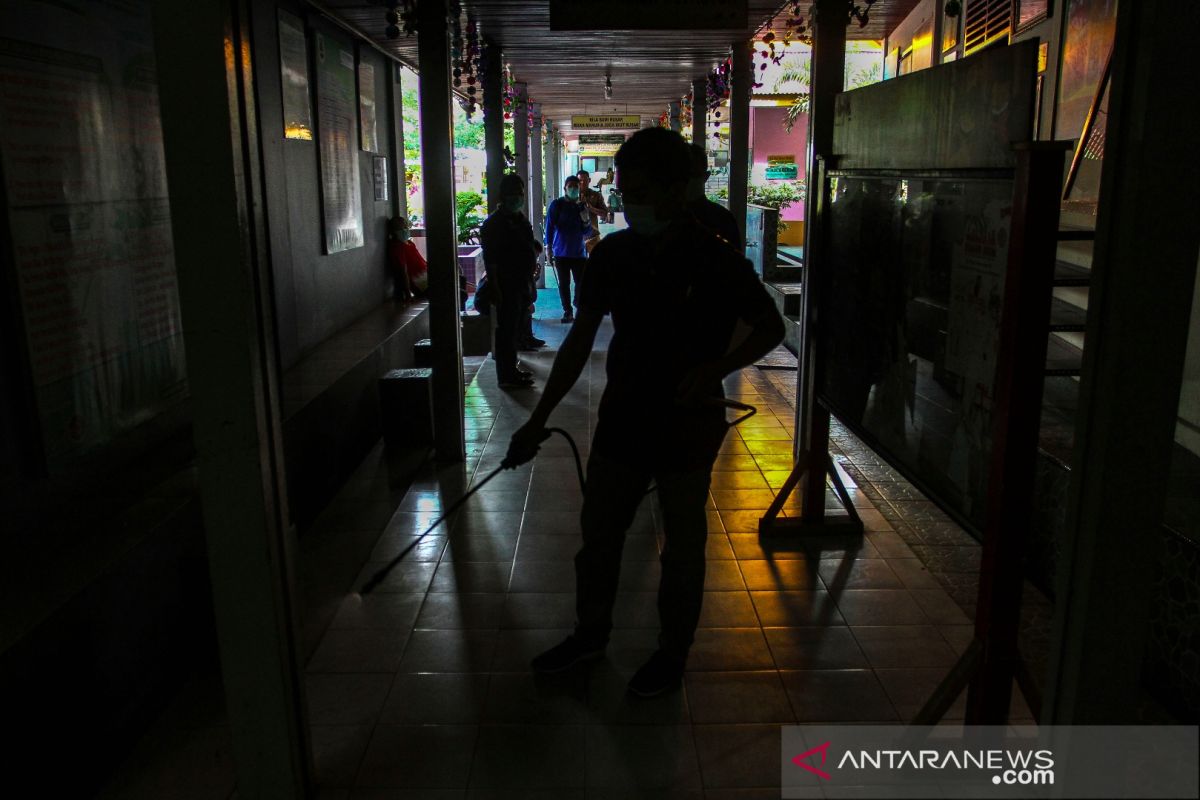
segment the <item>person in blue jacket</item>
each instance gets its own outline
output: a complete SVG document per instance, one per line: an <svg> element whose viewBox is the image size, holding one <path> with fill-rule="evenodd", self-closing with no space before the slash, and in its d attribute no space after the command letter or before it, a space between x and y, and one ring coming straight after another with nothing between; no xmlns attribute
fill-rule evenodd
<svg viewBox="0 0 1200 800"><path fill-rule="evenodd" d="M564 183L564 195L552 201L547 209L545 223L545 242L558 277L559 290L563 311L562 323L570 323L574 321L571 287L571 280L573 275L577 295L587 261L585 242L595 234L590 222L590 213L582 201L580 181L577 176L569 176Z"/></svg>

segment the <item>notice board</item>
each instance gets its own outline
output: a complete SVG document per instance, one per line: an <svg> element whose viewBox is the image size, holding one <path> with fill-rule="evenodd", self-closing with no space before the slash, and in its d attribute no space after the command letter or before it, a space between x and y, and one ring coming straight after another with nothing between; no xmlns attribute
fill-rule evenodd
<svg viewBox="0 0 1200 800"><path fill-rule="evenodd" d="M977 535L985 520L999 338L1014 200L1015 144L1031 139L1037 56L1036 42L982 53L965 60L839 95L835 123L835 159L823 185L827 265L819 292L817 396L821 403L904 475Z"/></svg>
<svg viewBox="0 0 1200 800"><path fill-rule="evenodd" d="M325 253L330 254L364 246L360 177L358 164L359 142L357 134L358 105L356 94L356 67L353 48L336 37L318 30L315 34L317 86L318 132Z"/></svg>

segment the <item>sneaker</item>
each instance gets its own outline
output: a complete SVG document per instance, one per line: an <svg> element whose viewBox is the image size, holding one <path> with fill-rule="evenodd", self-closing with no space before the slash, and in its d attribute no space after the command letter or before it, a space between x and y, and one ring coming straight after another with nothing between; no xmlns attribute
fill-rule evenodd
<svg viewBox="0 0 1200 800"><path fill-rule="evenodd" d="M641 697L654 697L676 688L681 684L685 661L675 656L670 655L661 650L657 650L651 656L637 671L628 683L628 689L631 693Z"/></svg>
<svg viewBox="0 0 1200 800"><path fill-rule="evenodd" d="M499 386L502 388L526 388L534 386L534 380L530 375L522 373L518 373L514 375L503 377L499 379Z"/></svg>
<svg viewBox="0 0 1200 800"><path fill-rule="evenodd" d="M561 319L561 323L571 323L575 320L572 312L568 311L563 316Z"/></svg>
<svg viewBox="0 0 1200 800"><path fill-rule="evenodd" d="M560 673L580 663L595 660L603 656L605 648L603 645L598 646L589 644L571 635L560 643L532 659L531 664L533 671L544 674Z"/></svg>

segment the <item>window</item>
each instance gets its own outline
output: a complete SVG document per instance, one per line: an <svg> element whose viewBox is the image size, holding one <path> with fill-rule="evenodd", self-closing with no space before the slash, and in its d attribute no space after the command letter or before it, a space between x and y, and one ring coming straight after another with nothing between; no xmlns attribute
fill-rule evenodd
<svg viewBox="0 0 1200 800"><path fill-rule="evenodd" d="M1040 22L1048 17L1050 10L1049 0L1016 0L1014 31L1022 31Z"/></svg>
<svg viewBox="0 0 1200 800"><path fill-rule="evenodd" d="M1007 40L1012 30L1013 0L971 0L966 6L964 28L964 54L970 54L1000 40Z"/></svg>

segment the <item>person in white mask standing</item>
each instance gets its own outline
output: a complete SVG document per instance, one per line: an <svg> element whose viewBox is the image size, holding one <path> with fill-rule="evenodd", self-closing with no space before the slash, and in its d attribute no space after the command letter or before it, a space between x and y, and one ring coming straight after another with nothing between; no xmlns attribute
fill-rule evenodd
<svg viewBox="0 0 1200 800"><path fill-rule="evenodd" d="M557 355L543 392L528 422L514 434L507 456L514 465L534 458L553 410L566 395L588 363L603 316L612 315L613 334L607 357L607 378L590 453L581 522L582 546L576 557L576 622L574 634L533 660L532 669L544 673L559 672L603 655L610 633L625 535L652 480L657 485L665 536L658 604L661 627L658 651L630 678L629 691L649 697L679 686L700 614L703 595L707 525L705 510L712 467L727 429L724 407L711 401L723 398L722 379L772 350L784 338L784 321L747 259L703 226L686 208L685 189L692 169L687 145L678 133L660 128L641 129L623 144L615 157L617 178L630 228L609 234L594 249L579 293L576 320ZM733 346L733 332L738 319L749 325L749 334Z"/></svg>

